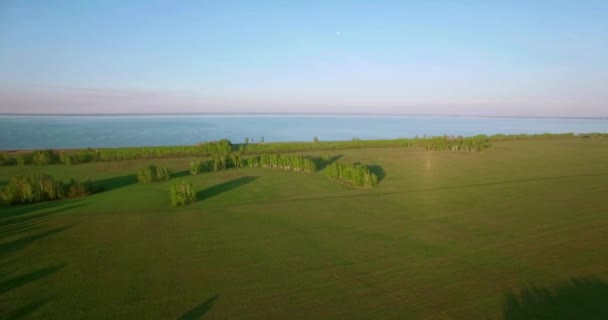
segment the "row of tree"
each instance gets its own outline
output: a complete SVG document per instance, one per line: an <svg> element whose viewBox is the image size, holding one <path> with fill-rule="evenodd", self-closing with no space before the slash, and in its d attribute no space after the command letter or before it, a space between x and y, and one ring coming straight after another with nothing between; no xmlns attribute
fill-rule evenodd
<svg viewBox="0 0 608 320"><path fill-rule="evenodd" d="M226 158L234 154L245 155L255 155L319 150L332 150L362 148L391 147L413 147L418 146L433 150L479 151L491 147L490 140L487 136L479 136L466 138L462 137L418 137L410 139L378 140L362 140L355 138L351 141L320 141L314 138L312 142L265 143L250 143L234 145L227 139L188 146L141 147L69 150L37 150L30 152L0 152L0 165L45 165L58 163L63 164L76 164L92 162L99 162L186 157L208 157L217 158L218 166L230 167L225 162ZM497 139L504 139L509 136L497 136Z"/></svg>
<svg viewBox="0 0 608 320"><path fill-rule="evenodd" d="M213 172L230 168L238 168L243 166L269 168L277 168L308 173L316 171L317 166L314 160L306 157L294 155L287 155L273 154L249 157L244 159L239 153L234 152L223 156L218 155L206 160L199 160L191 161L189 165L189 171L193 175L205 172Z"/></svg>
<svg viewBox="0 0 608 320"><path fill-rule="evenodd" d="M325 170L325 175L331 179L360 187L372 187L378 184L378 176L370 170L368 166L357 163L349 165L338 162L331 163Z"/></svg>
<svg viewBox="0 0 608 320"><path fill-rule="evenodd" d="M152 183L152 182L168 180L170 179L170 173L167 167L160 166L160 167L151 164L141 168L140 168L137 174L138 181L142 183Z"/></svg>
<svg viewBox="0 0 608 320"><path fill-rule="evenodd" d="M317 168L315 161L309 158L301 156L293 155L267 154L266 155L254 156L247 159L247 165L251 167L274 168L310 173L315 172Z"/></svg>
<svg viewBox="0 0 608 320"><path fill-rule="evenodd" d="M24 176L18 175L11 178L8 184L4 187L0 193L2 200L8 204L32 203L69 198L76 198L85 196L98 191L91 181L80 182L73 180L66 183L56 180L51 176L46 174L36 174L34 175Z"/></svg>
<svg viewBox="0 0 608 320"><path fill-rule="evenodd" d="M427 150L440 151L481 151L492 147L488 138L484 135L478 135L480 136L468 137L454 137L450 136L436 137L423 139L422 144Z"/></svg>
<svg viewBox="0 0 608 320"><path fill-rule="evenodd" d="M36 150L29 152L0 152L0 166L13 165L37 165L60 164L77 164L93 162L104 162L126 160L135 160L203 156L213 156L221 154L228 154L233 151L232 146L229 140L224 139L216 142L200 143L196 145L188 146L143 147L100 149L62 150L63 151L49 150Z"/></svg>

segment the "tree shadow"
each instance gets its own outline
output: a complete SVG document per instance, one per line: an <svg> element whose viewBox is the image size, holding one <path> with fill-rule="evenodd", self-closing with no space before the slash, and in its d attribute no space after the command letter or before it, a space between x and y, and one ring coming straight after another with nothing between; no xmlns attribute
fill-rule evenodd
<svg viewBox="0 0 608 320"><path fill-rule="evenodd" d="M342 155L336 155L334 156L329 158L321 157L306 157L309 159L314 162L316 167L316 171L320 171L324 169L342 157L344 156Z"/></svg>
<svg viewBox="0 0 608 320"><path fill-rule="evenodd" d="M170 178L182 178L191 175L189 171L190 170L184 170L179 172L173 173L171 173Z"/></svg>
<svg viewBox="0 0 608 320"><path fill-rule="evenodd" d="M42 239L70 228L70 226L65 226L63 227L55 228L24 237L11 241L0 244L0 255L5 256L22 248L27 246L40 239Z"/></svg>
<svg viewBox="0 0 608 320"><path fill-rule="evenodd" d="M505 320L556 319L554 320L569 319L608 319L608 284L595 277L573 278L552 288L538 287L532 284L516 292L510 291L505 294L505 301L503 305L503 315Z"/></svg>
<svg viewBox="0 0 608 320"><path fill-rule="evenodd" d="M229 181L218 184L204 190L197 192L196 199L200 201L201 200L209 198L220 194L237 188L251 182L256 180L259 177L251 176L244 176L239 178Z"/></svg>
<svg viewBox="0 0 608 320"><path fill-rule="evenodd" d="M42 300L37 300L24 305L16 309L11 312L7 313L3 319L10 320L17 320L22 318L26 316L35 311L46 304L51 299L40 299Z"/></svg>
<svg viewBox="0 0 608 320"><path fill-rule="evenodd" d="M65 263L61 265L56 265L40 269L17 276L0 282L0 295L10 291L34 281L41 279L60 270L65 267Z"/></svg>
<svg viewBox="0 0 608 320"><path fill-rule="evenodd" d="M205 301L194 308L184 313L179 317L178 316L177 320L198 320L202 318L213 306L215 302L219 297L218 295L214 295L214 296Z"/></svg>
<svg viewBox="0 0 608 320"><path fill-rule="evenodd" d="M58 206L63 205L63 207L52 210L39 212L34 214L27 214L35 211L39 211L42 209L34 209L26 210L29 208L19 208L22 209L18 214L11 214L6 217L4 215L0 220L0 235L4 235L4 231L8 231L12 228L16 228L21 226L25 224L34 222L46 217L53 215L72 209L77 208L83 206L80 204L75 204L66 206L65 207L66 203L61 203L61 204L49 206L46 208L53 208Z"/></svg>
<svg viewBox="0 0 608 320"><path fill-rule="evenodd" d="M378 178L378 182L382 181L383 180L385 176L385 172L383 168L381 166L377 165L368 165L368 167L372 173L376 175Z"/></svg>
<svg viewBox="0 0 608 320"><path fill-rule="evenodd" d="M134 174L130 174L128 175L114 177L96 181L93 183L98 192L104 192L109 191L120 188L126 187L138 183L137 176Z"/></svg>
<svg viewBox="0 0 608 320"><path fill-rule="evenodd" d="M3 208L0 214L0 220L2 220L16 216L27 214L36 211L38 211L66 205L66 204L79 200L57 200L55 201L49 201L37 203L29 204L23 204L0 207Z"/></svg>

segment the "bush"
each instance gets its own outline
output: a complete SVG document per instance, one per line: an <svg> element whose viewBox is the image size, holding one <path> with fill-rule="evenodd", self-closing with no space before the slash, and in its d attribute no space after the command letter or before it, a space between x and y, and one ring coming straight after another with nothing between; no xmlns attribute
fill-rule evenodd
<svg viewBox="0 0 608 320"><path fill-rule="evenodd" d="M4 153L0 153L0 166L6 166L13 165L17 164L17 159L14 157Z"/></svg>
<svg viewBox="0 0 608 320"><path fill-rule="evenodd" d="M144 167L139 170L137 176L139 182L144 183L150 183L158 181L169 180L170 176L170 173L167 167L158 167L151 164Z"/></svg>
<svg viewBox="0 0 608 320"><path fill-rule="evenodd" d="M170 197L172 206L180 206L190 204L196 202L196 192L191 184L182 180L175 182L171 185L170 190Z"/></svg>
<svg viewBox="0 0 608 320"><path fill-rule="evenodd" d="M59 156L55 151L51 150L36 150L31 153L31 160L32 164L37 165L45 165L57 163L59 162Z"/></svg>

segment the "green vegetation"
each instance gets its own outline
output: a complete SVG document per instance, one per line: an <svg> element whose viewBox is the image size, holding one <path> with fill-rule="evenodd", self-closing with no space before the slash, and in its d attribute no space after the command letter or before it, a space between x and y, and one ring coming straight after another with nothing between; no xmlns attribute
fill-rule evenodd
<svg viewBox="0 0 608 320"><path fill-rule="evenodd" d="M6 204L32 203L69 198L76 198L85 196L93 193L95 189L89 180L83 183L73 180L66 184L60 181L56 181L52 176L45 174L36 174L27 176L18 175L13 176L0 193L0 197Z"/></svg>
<svg viewBox="0 0 608 320"><path fill-rule="evenodd" d="M315 162L311 159L301 156L289 155L271 154L269 155L254 156L246 160L246 164L251 167L272 168L276 168L286 170L299 171L309 173L317 171Z"/></svg>
<svg viewBox="0 0 608 320"><path fill-rule="evenodd" d="M481 151L492 147L488 138L483 135L478 136L464 138L462 137L436 137L425 139L421 142L427 150L440 151Z"/></svg>
<svg viewBox="0 0 608 320"><path fill-rule="evenodd" d="M213 159L212 155L153 160L154 164L174 171L171 180L148 184L137 183L136 171L151 162L147 159L86 163L79 165L8 166L0 168L0 188L9 185L12 176L46 173L61 182L88 177L105 191L81 198L57 200L25 205L0 206L0 319L189 319L244 319L521 319L521 315L542 310L550 319L567 313L572 319L606 318L589 313L605 310L608 278L608 139L575 137L493 140L491 152L436 152L420 147L408 148L388 146L371 148L321 149L289 154L324 161L327 168L332 162L374 164L383 169L385 174L370 166L381 182L373 188L356 188L329 180L323 169L306 175L279 170L264 170L247 166L195 175L186 174L190 161ZM197 202L173 208L169 194L172 183L181 180L192 185Z"/></svg>
<svg viewBox="0 0 608 320"><path fill-rule="evenodd" d="M162 166L158 167L151 164L139 169L137 176L139 182L144 183L150 183L160 181L169 180L170 176L170 173L168 168Z"/></svg>
<svg viewBox="0 0 608 320"><path fill-rule="evenodd" d="M359 187L372 187L378 184L378 177L376 174L372 173L369 167L358 163L348 165L338 162L334 162L327 167L325 171L326 174L329 178Z"/></svg>
<svg viewBox="0 0 608 320"><path fill-rule="evenodd" d="M170 190L170 197L172 206L180 206L190 204L196 202L196 192L193 187L192 184L188 183L183 180L179 180L179 181L172 183Z"/></svg>
<svg viewBox="0 0 608 320"><path fill-rule="evenodd" d="M302 156L273 154L257 156L246 158L242 158L239 153L234 152L227 155L221 156L215 156L211 159L205 160L194 160L189 163L189 171L193 175L205 172L215 172L221 170L232 168L239 168L245 166L267 168L278 168L286 170L299 171L310 173L316 171L316 165L313 160Z"/></svg>
<svg viewBox="0 0 608 320"><path fill-rule="evenodd" d="M539 139L590 138L607 138L608 134L600 133L591 133L575 135L571 133L561 134L547 134L529 135L525 134L517 135L500 135L488 136L482 135L471 137L418 137L410 139L376 140L362 140L354 137L351 141L319 141L316 136L311 142L264 143L262 136L260 143L251 143L247 138L244 144L232 144L229 140L225 139L215 142L201 143L191 146L141 147L101 149L67 150L58 151L54 150L37 150L30 152L0 152L0 166L21 165L74 164L130 160L159 159L186 157L211 157L226 156L237 151L239 155L254 155L299 152L329 150L327 151L367 148L404 147L414 148L418 147L436 151L480 151L492 148L492 141Z"/></svg>

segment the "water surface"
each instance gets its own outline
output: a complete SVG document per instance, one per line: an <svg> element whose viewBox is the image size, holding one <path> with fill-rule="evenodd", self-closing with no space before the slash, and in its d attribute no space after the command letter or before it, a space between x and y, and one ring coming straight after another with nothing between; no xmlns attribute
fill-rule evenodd
<svg viewBox="0 0 608 320"><path fill-rule="evenodd" d="M69 148L177 145L190 145L202 141L209 141L227 138L234 142L242 142L246 137L255 143L263 138L267 142L292 141L311 141L315 136L322 140L350 140L354 137L362 139L381 139L404 138L417 136L444 135L508 134L567 133L608 132L608 119L516 118L458 117L406 116L343 116L227 115L148 115L144 116L0 116L0 149Z"/></svg>

